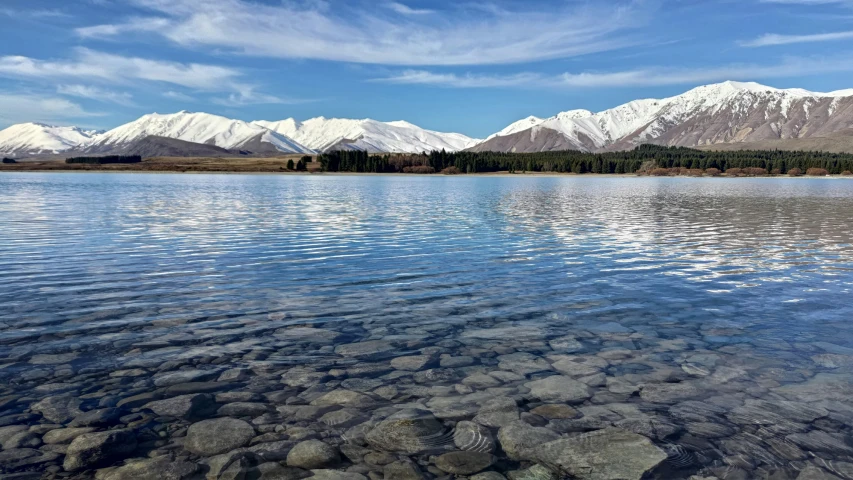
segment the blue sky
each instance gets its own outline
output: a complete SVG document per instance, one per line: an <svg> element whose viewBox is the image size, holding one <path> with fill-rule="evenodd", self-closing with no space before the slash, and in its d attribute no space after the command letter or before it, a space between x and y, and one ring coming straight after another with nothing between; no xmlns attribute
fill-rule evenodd
<svg viewBox="0 0 853 480"><path fill-rule="evenodd" d="M853 0L598 0L463 1L209 0L0 0L0 128L26 120L107 129L151 112L203 111L246 120L323 117L372 118L386 121L404 119L427 128L484 137L527 115L546 117L568 109L603 110L634 99L675 95L698 85L727 80L756 81L777 87L829 91L853 87Z"/></svg>

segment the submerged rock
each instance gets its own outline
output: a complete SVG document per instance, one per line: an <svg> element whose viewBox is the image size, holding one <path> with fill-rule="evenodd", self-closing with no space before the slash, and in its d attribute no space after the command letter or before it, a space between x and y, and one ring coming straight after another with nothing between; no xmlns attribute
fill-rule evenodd
<svg viewBox="0 0 853 480"><path fill-rule="evenodd" d="M121 429L102 432L82 434L74 439L67 449L63 467L66 471L73 471L105 464L125 458L135 450L137 445L136 436L132 430Z"/></svg>
<svg viewBox="0 0 853 480"><path fill-rule="evenodd" d="M256 435L253 427L245 421L231 418L218 418L195 423L189 427L184 445L187 450L198 455L209 456L220 454L246 445Z"/></svg>
<svg viewBox="0 0 853 480"><path fill-rule="evenodd" d="M457 475L468 475L476 473L487 468L492 465L494 459L492 455L488 453L469 451L458 451L446 453L437 457L435 463L438 468L445 472Z"/></svg>
<svg viewBox="0 0 853 480"><path fill-rule="evenodd" d="M667 454L644 436L614 428L608 428L572 437L565 438L543 444L534 449L536 459L541 463L557 469L562 473L581 480L640 480L647 472L667 459Z"/></svg>
<svg viewBox="0 0 853 480"><path fill-rule="evenodd" d="M197 472L199 466L194 463L183 461L172 461L168 456L151 459L135 460L113 470L103 476L103 480L182 480L191 476Z"/></svg>
<svg viewBox="0 0 853 480"><path fill-rule="evenodd" d="M407 409L396 413L381 422L365 436L366 441L372 446L383 450L404 453L412 455L443 448L449 445L452 441L445 432L442 424L428 411L416 409Z"/></svg>
<svg viewBox="0 0 853 480"><path fill-rule="evenodd" d="M501 428L498 433L498 440L502 448L509 458L513 460L530 460L535 458L536 449L543 444L554 441L560 438L560 435L550 429L542 427L534 427L524 422L518 421Z"/></svg>
<svg viewBox="0 0 853 480"><path fill-rule="evenodd" d="M544 402L552 402L581 403L591 397L590 388L585 384L566 376L556 375L539 380L526 383L524 386L530 389L530 395Z"/></svg>
<svg viewBox="0 0 853 480"><path fill-rule="evenodd" d="M337 449L319 440L309 440L296 444L290 451L287 456L287 466L309 469L317 469L335 466L340 463L341 459Z"/></svg>

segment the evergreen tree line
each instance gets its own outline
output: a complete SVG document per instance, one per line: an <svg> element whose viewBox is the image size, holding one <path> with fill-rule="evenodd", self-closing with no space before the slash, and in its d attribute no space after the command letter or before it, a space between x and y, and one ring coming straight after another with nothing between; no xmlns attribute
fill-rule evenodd
<svg viewBox="0 0 853 480"><path fill-rule="evenodd" d="M104 164L115 164L138 163L142 162L142 157L138 155L127 156L114 155L110 156L86 157L74 157L66 159L65 164L93 164L97 165Z"/></svg>
<svg viewBox="0 0 853 480"><path fill-rule="evenodd" d="M637 172L646 162L653 161L657 168L718 169L724 172L731 168L755 168L764 169L768 172L785 174L794 169L805 171L811 168L823 168L833 175L853 170L853 154L820 152L770 150L754 151L705 151L682 147L668 147L652 145L642 145L630 151L599 153L588 153L577 151L561 151L526 153L480 152L457 152L435 151L428 153L405 155L372 155L362 151L336 151L320 155L322 170L332 172L368 172L383 173L402 172L405 167L432 167L436 173L453 166L464 173L507 171L514 172L543 172L620 174Z"/></svg>
<svg viewBox="0 0 853 480"><path fill-rule="evenodd" d="M11 164L16 163L16 160L15 160L11 158L5 157L2 159L2 163L5 164Z"/></svg>

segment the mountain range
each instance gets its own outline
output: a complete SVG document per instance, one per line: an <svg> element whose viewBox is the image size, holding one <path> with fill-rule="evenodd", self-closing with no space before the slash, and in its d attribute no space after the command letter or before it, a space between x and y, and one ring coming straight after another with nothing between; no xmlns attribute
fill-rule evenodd
<svg viewBox="0 0 853 480"><path fill-rule="evenodd" d="M95 154L141 152L151 155L197 156L308 154L336 150L360 150L377 153L415 153L434 150L458 151L467 149L477 151L530 152L571 149L592 152L627 150L645 142L659 145L729 149L759 144L767 148L795 149L809 145L851 145L849 138L853 129L853 89L826 93L812 92L800 89L778 89L754 83L725 82L698 87L671 98L637 100L597 113L586 110L569 110L548 118L526 117L483 140L474 139L461 134L430 131L404 121L384 122L368 119L363 120L315 118L301 122L294 119L249 122L203 113L150 114L106 132L31 123L16 125L0 131L0 154L21 157L51 154Z"/></svg>

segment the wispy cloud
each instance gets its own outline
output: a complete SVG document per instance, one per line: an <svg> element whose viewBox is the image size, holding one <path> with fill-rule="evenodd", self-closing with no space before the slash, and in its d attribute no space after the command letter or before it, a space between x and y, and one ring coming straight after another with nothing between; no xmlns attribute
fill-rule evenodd
<svg viewBox="0 0 853 480"><path fill-rule="evenodd" d="M458 75L454 73L438 73L422 70L406 70L396 75L370 80L376 82L399 84L419 84L443 86L458 88L479 88L516 87L542 83L544 79L542 75L534 73L521 73L510 75L496 75L470 74Z"/></svg>
<svg viewBox="0 0 853 480"><path fill-rule="evenodd" d="M431 15L414 15L418 10L397 2L397 8L323 7L324 2L299 2L285 1L273 5L241 0L134 0L137 5L153 10L158 14L149 18L133 18L121 23L82 28L77 33L86 36L110 36L132 31L152 31L186 47L215 47L246 55L299 59L313 59L359 63L398 65L477 65L523 63L602 52L645 42L631 35L632 31L648 22L657 2L621 0L616 4L601 5L591 2L569 2L546 9L524 6L512 11L489 3L479 5L476 15L459 13L473 6L463 3L454 8L461 10L434 11Z"/></svg>
<svg viewBox="0 0 853 480"><path fill-rule="evenodd" d="M372 80L378 82L398 84L419 84L455 88L484 88L507 87L534 88L586 88L643 87L677 85L691 85L728 80L748 81L758 79L794 77L853 71L853 54L843 57L821 58L789 58L779 63L770 65L736 64L705 68L685 68L659 67L607 72L594 72L566 73L548 76L534 73L520 73L509 75L492 75L441 73L419 70L407 70L399 74Z"/></svg>
<svg viewBox="0 0 853 480"><path fill-rule="evenodd" d="M741 45L745 47L761 47L805 43L823 42L853 39L853 31L845 31L841 32L823 33L818 34L798 35L766 34L751 41L741 42Z"/></svg>
<svg viewBox="0 0 853 480"><path fill-rule="evenodd" d="M429 9L419 9L413 8L401 3L395 2L391 2L386 5L387 7L396 12L403 15L424 15L434 13L434 11Z"/></svg>
<svg viewBox="0 0 853 480"><path fill-rule="evenodd" d="M184 93L173 91L167 91L162 94L164 97L176 100L187 102L193 102L198 101L193 97Z"/></svg>
<svg viewBox="0 0 853 480"><path fill-rule="evenodd" d="M66 18L71 17L71 15L63 11L56 9L22 9L0 8L0 16L5 16L18 19L21 18L41 19L48 18Z"/></svg>
<svg viewBox="0 0 853 480"><path fill-rule="evenodd" d="M210 90L222 90L224 85L232 85L242 73L232 68L191 63L187 64L134 57L127 57L80 48L76 50L74 59L67 60L41 60L23 56L10 56L0 57L0 76L64 79L78 78L95 79L106 82L118 83L134 80L143 80L169 83L186 87Z"/></svg>
<svg viewBox="0 0 853 480"><path fill-rule="evenodd" d="M804 5L808 6L827 5L832 5L853 6L853 0L760 0L761 3L769 3L793 5Z"/></svg>
<svg viewBox="0 0 853 480"><path fill-rule="evenodd" d="M115 92L97 87L82 85L60 85L57 89L57 93L64 95L72 96L89 99L101 102L114 103L119 105L131 107L136 106L133 101L133 97L130 93L124 92Z"/></svg>
<svg viewBox="0 0 853 480"><path fill-rule="evenodd" d="M103 116L103 113L88 111L78 104L63 98L25 93L4 94L0 94L0 124L6 125L28 121L35 121L49 123L63 121L69 119L77 119L87 117Z"/></svg>
<svg viewBox="0 0 853 480"><path fill-rule="evenodd" d="M215 98L211 100L214 103L225 106L234 107L238 107L250 105L267 104L297 104L310 102L311 100L294 99L284 98L256 92L253 87L244 87L237 92L231 94L224 98Z"/></svg>

